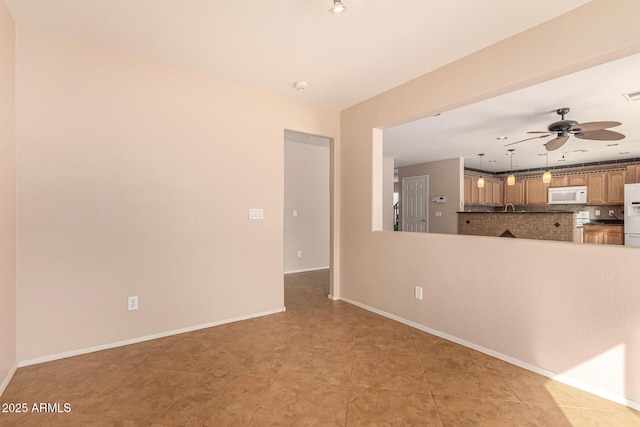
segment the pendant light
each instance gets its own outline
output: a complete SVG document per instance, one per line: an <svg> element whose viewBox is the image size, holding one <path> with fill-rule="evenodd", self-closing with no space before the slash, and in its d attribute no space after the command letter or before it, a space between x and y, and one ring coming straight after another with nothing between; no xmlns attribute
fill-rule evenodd
<svg viewBox="0 0 640 427"><path fill-rule="evenodd" d="M512 163L512 159L515 149L509 149L510 159L510 174L507 178L507 185L511 186L515 185L515 176L513 175L513 171L512 169L513 167Z"/></svg>
<svg viewBox="0 0 640 427"><path fill-rule="evenodd" d="M482 177L480 177L477 182L477 187L479 188L483 188L485 185L485 179ZM480 156L481 165L480 167L480 171L482 171L482 161L484 154L485 153L478 154L478 156Z"/></svg>
<svg viewBox="0 0 640 427"><path fill-rule="evenodd" d="M333 5L329 10L332 14L339 14L343 12L347 9L345 5L339 0L334 0L334 4Z"/></svg>
<svg viewBox="0 0 640 427"><path fill-rule="evenodd" d="M547 150L546 155L546 168L542 178L543 183L548 184L551 182L552 175L548 169L548 161L549 153Z"/></svg>

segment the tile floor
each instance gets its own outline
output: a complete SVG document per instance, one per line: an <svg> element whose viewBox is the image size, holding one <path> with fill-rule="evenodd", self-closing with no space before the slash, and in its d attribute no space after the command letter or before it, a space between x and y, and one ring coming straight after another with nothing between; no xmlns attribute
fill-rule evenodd
<svg viewBox="0 0 640 427"><path fill-rule="evenodd" d="M4 403L49 403L70 404L71 412L14 414L0 413L0 426L342 426L374 425L389 426L640 426L639 413L369 312L343 302L328 300L328 271L287 275L285 279L287 312L19 369L0 400Z"/></svg>

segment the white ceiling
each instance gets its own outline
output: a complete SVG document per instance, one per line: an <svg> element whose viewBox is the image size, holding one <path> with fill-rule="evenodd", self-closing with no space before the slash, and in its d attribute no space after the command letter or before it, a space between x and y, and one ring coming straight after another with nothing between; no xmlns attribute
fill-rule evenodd
<svg viewBox="0 0 640 427"><path fill-rule="evenodd" d="M4 0L18 25L27 25L89 41L162 62L210 74L222 78L339 110L357 103L487 46L567 12L588 2L584 0L343 0L348 8L346 13L334 16L327 12L333 0ZM296 80L307 80L311 86L305 91L298 92L292 87Z"/></svg>
<svg viewBox="0 0 640 427"><path fill-rule="evenodd" d="M513 165L514 170L546 167L546 160L544 143L554 137L530 140L508 147L504 145L509 143L532 137L527 131L546 131L548 124L561 119L555 112L558 108L568 107L572 110L565 118L583 123L594 121L618 121L623 125L610 129L627 136L620 141L592 141L571 137L561 149L549 153L549 167L609 160L617 160L640 157L640 101L630 102L623 95L627 93L640 91L640 55L635 55L488 100L390 129L384 131L385 156L396 158L396 167L456 157L465 157L465 166L480 169L479 153L484 153L482 169L495 172L509 170L511 166L507 149L514 148ZM507 141L496 140L502 136L508 136ZM618 146L606 146L617 142Z"/></svg>

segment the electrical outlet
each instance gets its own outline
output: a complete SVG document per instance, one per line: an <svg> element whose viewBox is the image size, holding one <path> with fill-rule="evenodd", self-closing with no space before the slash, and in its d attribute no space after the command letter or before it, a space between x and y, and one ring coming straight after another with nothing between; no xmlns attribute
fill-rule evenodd
<svg viewBox="0 0 640 427"><path fill-rule="evenodd" d="M300 258L302 257L302 252L303 251L299 250L297 252L297 257Z"/></svg>
<svg viewBox="0 0 640 427"><path fill-rule="evenodd" d="M128 297L128 310L130 311L139 309L138 308L138 296L130 296L132 297Z"/></svg>
<svg viewBox="0 0 640 427"><path fill-rule="evenodd" d="M613 210L609 210L609 216L613 216L615 215L615 211Z"/></svg>
<svg viewBox="0 0 640 427"><path fill-rule="evenodd" d="M601 212L600 210L596 210L595 213L596 216L600 216Z"/></svg>
<svg viewBox="0 0 640 427"><path fill-rule="evenodd" d="M414 295L415 299L422 300L423 298L423 288L421 287L416 286Z"/></svg>

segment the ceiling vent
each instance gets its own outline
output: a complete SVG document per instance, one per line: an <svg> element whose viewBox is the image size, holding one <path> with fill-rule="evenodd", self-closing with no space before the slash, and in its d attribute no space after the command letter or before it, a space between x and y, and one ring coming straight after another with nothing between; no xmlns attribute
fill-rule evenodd
<svg viewBox="0 0 640 427"><path fill-rule="evenodd" d="M635 91L637 92L628 93L623 95L627 100L632 102L636 101L640 101L640 91Z"/></svg>

